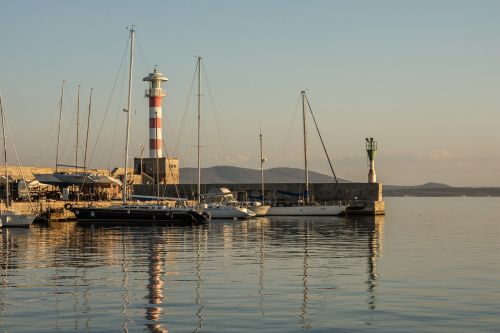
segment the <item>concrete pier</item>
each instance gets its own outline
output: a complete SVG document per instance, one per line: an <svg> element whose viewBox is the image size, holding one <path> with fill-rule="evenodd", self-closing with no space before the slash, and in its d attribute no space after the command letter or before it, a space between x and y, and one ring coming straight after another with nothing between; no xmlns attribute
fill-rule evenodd
<svg viewBox="0 0 500 333"><path fill-rule="evenodd" d="M74 207L82 206L87 206L90 202L77 201L41 201L39 202L13 202L10 208L16 211L24 213L31 213L39 216L41 221L70 221L75 220L75 214L66 208L68 204ZM100 206L105 207L118 204L122 201L97 201L91 203L95 206ZM0 206L1 209L5 209L3 202Z"/></svg>
<svg viewBox="0 0 500 333"><path fill-rule="evenodd" d="M319 203L325 203L335 201L349 201L350 205L348 210L348 214L355 215L380 215L385 214L385 204L383 200L381 183L340 183L340 190L336 184L326 183L309 183L310 190L310 194L315 201ZM191 199L195 197L197 184L160 185L158 190L157 185L144 184L142 185L134 185L134 193L140 195L145 195L156 196L158 192L162 196L167 196L176 197L178 191L179 197ZM270 183L265 185L265 199L272 202L288 202L297 201L298 197L297 193L303 193L304 189L304 185L299 183ZM239 200L247 200L260 197L260 192L261 184L202 184L202 191L205 193L214 188L226 187L232 191L237 193Z"/></svg>
<svg viewBox="0 0 500 333"><path fill-rule="evenodd" d="M385 215L385 204L383 200L381 183L340 183L340 190L336 185L328 183L311 183L310 188L310 194L317 203L326 203L334 201L349 201L350 206L347 212L350 215ZM75 216L71 211L65 208L69 204L75 207L88 205L90 202L76 201L42 201L38 202L12 202L13 209L25 213L30 212L41 216L46 221L61 221L74 220ZM161 196L177 197L177 190L180 198L194 199L197 184L161 185L158 191L156 184L133 185L134 194L155 196L159 192ZM270 183L265 185L265 196L267 201L286 203L297 202L298 194L303 192L303 184L293 183ZM236 193L238 199L245 201L260 197L261 184L203 184L201 189L205 193L214 188L225 187ZM92 205L105 207L121 203L122 201L93 201ZM0 208L5 209L3 202Z"/></svg>

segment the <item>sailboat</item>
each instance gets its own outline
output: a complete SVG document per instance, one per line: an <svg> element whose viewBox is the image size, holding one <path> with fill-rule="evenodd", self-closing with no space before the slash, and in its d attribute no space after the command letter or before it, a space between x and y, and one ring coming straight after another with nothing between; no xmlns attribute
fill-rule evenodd
<svg viewBox="0 0 500 333"><path fill-rule="evenodd" d="M277 216L333 216L342 214L348 206L345 204L340 203L326 204L319 204L311 202L309 194L308 156L307 155L307 134L306 111L306 105L308 103L305 91L301 92L303 120L303 138L305 174L305 185L304 200L301 202L297 202L297 205L293 206L272 206L265 215L270 216L276 215Z"/></svg>
<svg viewBox="0 0 500 333"><path fill-rule="evenodd" d="M6 210L0 210L0 226L5 227L28 227L32 224L36 217L36 215L32 214L28 214L16 211L11 208L11 204L9 196L9 182L7 162L7 148L5 132L5 117L2 102L1 95L0 98L0 113L2 124L3 146L4 156L5 178L5 204Z"/></svg>
<svg viewBox="0 0 500 333"><path fill-rule="evenodd" d="M243 206L232 197L223 193L214 196L218 198L209 203L201 204L201 178L200 155L200 140L201 98L201 66L202 58L197 56L197 66L196 68L198 76L198 101L197 116L198 120L197 135L197 169L198 173L197 192L197 205L202 208L204 212L208 213L212 219L231 219L246 218L255 216L255 213ZM210 193L206 193L205 197L210 196ZM222 192L226 191L221 189Z"/></svg>
<svg viewBox="0 0 500 333"><path fill-rule="evenodd" d="M261 184L261 197L262 201L260 202L256 201L249 204L248 209L255 213L257 217L258 216L265 216L270 208L271 206L265 203L265 198L264 177L264 173L263 164L267 159L263 157L263 142L262 129L260 128L259 138L260 146L260 162Z"/></svg>
<svg viewBox="0 0 500 333"><path fill-rule="evenodd" d="M80 92L80 84L78 89L76 137L76 144L75 165L59 164L59 152L61 132L61 125L63 104L64 88L65 81L63 80L59 105L59 120L57 142L56 149L55 172L51 173L43 174L34 173L35 178L42 184L57 186L63 194L63 200L68 200L69 188L76 185L81 193L84 186L93 187L97 186L102 187L120 186L121 184L119 180L112 177L87 171L87 151L89 131L91 106L92 102L92 88L91 90L88 110L86 139L85 144L85 154L83 166L79 166L78 159L79 131ZM75 168L74 172L60 171L59 167Z"/></svg>
<svg viewBox="0 0 500 333"><path fill-rule="evenodd" d="M206 217L193 209L186 209L157 204L131 205L127 203L127 199L128 195L127 190L128 151L130 122L132 76L134 45L134 40L135 26L130 27L130 55L129 70L128 91L127 120L125 150L124 177L122 191L122 204L108 207L98 207L94 206L82 207L70 207L75 215L77 220L80 225L112 225L123 224L139 226L147 225L151 224L156 225L181 226L201 224L206 222Z"/></svg>

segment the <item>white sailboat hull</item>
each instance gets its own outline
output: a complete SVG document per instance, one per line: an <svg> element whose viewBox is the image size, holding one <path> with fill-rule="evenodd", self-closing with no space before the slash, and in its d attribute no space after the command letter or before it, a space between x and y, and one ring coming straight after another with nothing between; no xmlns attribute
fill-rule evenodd
<svg viewBox="0 0 500 333"><path fill-rule="evenodd" d="M3 211L5 212L0 213L0 226L5 227L28 227L32 224L36 217L35 215L25 214L21 214L8 211Z"/></svg>
<svg viewBox="0 0 500 333"><path fill-rule="evenodd" d="M226 219L243 218L247 218L255 216L255 214L246 208L241 207L237 207L229 205L222 205L218 206L204 208L204 211L210 214L211 219Z"/></svg>
<svg viewBox="0 0 500 333"><path fill-rule="evenodd" d="M316 206L299 206L277 207L270 207L265 216L332 216L339 215L343 213L347 207L347 205L318 205Z"/></svg>

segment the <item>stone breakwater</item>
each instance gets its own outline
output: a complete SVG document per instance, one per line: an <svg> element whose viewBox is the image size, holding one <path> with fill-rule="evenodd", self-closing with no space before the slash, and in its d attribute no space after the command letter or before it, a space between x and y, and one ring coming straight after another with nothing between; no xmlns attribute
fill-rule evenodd
<svg viewBox="0 0 500 333"><path fill-rule="evenodd" d="M383 199L381 183L340 183L340 187L330 183L311 183L309 187L309 191L312 198L319 203L325 203L335 201L349 201L351 206L348 210L348 214L373 215L378 215L385 214L385 203ZM180 197L194 199L197 184L160 185L160 190L156 185L144 184L133 186L135 194L155 196L158 192L163 196L177 197L177 192ZM274 202L289 202L296 201L298 197L292 195L304 192L304 185L299 183L269 183L265 185L265 199ZM211 189L225 187L236 193L239 200L258 198L260 195L261 184L202 184L202 192L205 193Z"/></svg>

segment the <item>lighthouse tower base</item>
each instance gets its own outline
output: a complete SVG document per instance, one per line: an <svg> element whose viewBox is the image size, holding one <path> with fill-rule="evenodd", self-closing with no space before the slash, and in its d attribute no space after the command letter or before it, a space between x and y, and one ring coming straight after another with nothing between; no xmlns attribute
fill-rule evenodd
<svg viewBox="0 0 500 333"><path fill-rule="evenodd" d="M140 175L142 180L141 184L179 184L179 158L171 158L161 157L159 158L134 158L134 174Z"/></svg>

